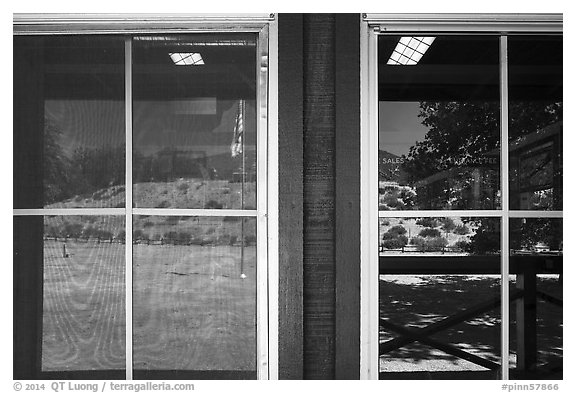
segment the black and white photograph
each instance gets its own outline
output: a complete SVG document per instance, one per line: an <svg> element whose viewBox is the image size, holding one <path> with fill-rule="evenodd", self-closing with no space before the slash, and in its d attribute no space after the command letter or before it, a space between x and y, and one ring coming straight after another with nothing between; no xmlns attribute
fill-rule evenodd
<svg viewBox="0 0 576 393"><path fill-rule="evenodd" d="M6 291L12 298L12 333L5 335L12 348L7 357L8 391L212 390L208 381L263 380L380 381L366 389L427 389L416 381L434 381L439 390L460 391L565 390L571 384L570 367L570 313L563 313L564 295L571 303L570 267L564 272L564 246L570 251L571 225L564 218L564 195L570 196L569 144L564 161L564 90L566 56L564 33L569 14L555 4L533 10L517 3L503 11L459 12L458 8L406 7L404 12L381 3L347 8L345 12L278 11L269 3L270 12L199 12L190 7L154 12L134 6L123 12L29 11L12 11L12 142L6 144L12 179L12 203L6 219L12 219L12 277L6 275ZM269 390L271 385L241 385L223 386ZM313 388L305 383L281 389ZM461 381L479 381L470 388Z"/></svg>

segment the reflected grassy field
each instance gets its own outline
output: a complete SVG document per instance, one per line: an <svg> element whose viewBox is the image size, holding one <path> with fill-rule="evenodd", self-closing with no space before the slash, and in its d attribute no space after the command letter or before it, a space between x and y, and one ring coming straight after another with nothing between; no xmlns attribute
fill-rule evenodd
<svg viewBox="0 0 576 393"><path fill-rule="evenodd" d="M254 245L244 249L244 280L240 276L241 246L160 245L134 245L133 284L133 352L135 369L255 370L255 339L256 253ZM42 361L42 371L60 371L114 369L125 369L125 245L116 242L66 241L65 257L62 241L46 240L44 247L44 287Z"/></svg>

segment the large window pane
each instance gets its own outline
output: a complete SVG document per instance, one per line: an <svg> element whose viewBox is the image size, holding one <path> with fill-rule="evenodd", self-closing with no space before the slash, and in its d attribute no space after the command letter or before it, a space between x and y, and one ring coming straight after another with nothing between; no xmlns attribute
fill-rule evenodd
<svg viewBox="0 0 576 393"><path fill-rule="evenodd" d="M386 35L378 37L379 159L379 210L415 210L500 209L499 162L500 109L499 98L499 37L468 36L404 37Z"/></svg>
<svg viewBox="0 0 576 393"><path fill-rule="evenodd" d="M500 218L429 217L425 218L380 218L379 297L380 326L379 345L380 379L494 379L499 377L500 357L500 223Z"/></svg>
<svg viewBox="0 0 576 393"><path fill-rule="evenodd" d="M510 252L511 294L517 294L516 299L511 306L510 320L511 378L518 379L563 379L563 252L562 219L538 218L510 219Z"/></svg>
<svg viewBox="0 0 576 393"><path fill-rule="evenodd" d="M193 208L256 209L256 35L243 34L229 35L213 35L146 37L136 37L134 43L134 73L133 78L134 118L134 203L135 207L160 208Z"/></svg>
<svg viewBox="0 0 576 393"><path fill-rule="evenodd" d="M44 267L42 337L42 372L121 370L125 368L125 244L124 217L117 216L44 216L44 229L43 266Z"/></svg>
<svg viewBox="0 0 576 393"><path fill-rule="evenodd" d="M562 210L563 206L562 198L563 98L563 67L562 36L510 36L508 40L509 56L509 116L510 208L514 210Z"/></svg>
<svg viewBox="0 0 576 393"><path fill-rule="evenodd" d="M134 292L133 328L134 336L134 361L135 377L148 378L152 375L147 371L194 371L193 378L214 377L229 379L256 377L256 218L227 217L221 218L170 216L136 216L134 222L133 270Z"/></svg>
<svg viewBox="0 0 576 393"><path fill-rule="evenodd" d="M124 207L125 163L124 42L122 37L82 36L68 37L14 37L14 148L17 153L14 157L14 207L22 208Z"/></svg>

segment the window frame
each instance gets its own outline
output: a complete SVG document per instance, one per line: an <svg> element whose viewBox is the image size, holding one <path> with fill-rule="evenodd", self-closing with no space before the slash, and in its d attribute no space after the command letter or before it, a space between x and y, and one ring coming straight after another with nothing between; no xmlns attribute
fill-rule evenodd
<svg viewBox="0 0 576 393"><path fill-rule="evenodd" d="M378 288L378 249L379 217L448 217L453 216L498 217L501 221L501 283L509 283L509 218L563 218L563 211L509 210L509 160L508 125L508 85L507 34L563 34L562 14L362 14L360 53L361 76L361 129L360 133L361 153L361 204L360 217L361 267L360 304L361 308L360 335L360 379L379 380L378 333L379 329ZM415 32L435 34L496 35L500 42L500 140L508 142L501 144L500 163L501 208L496 210L423 210L380 212L378 206L378 36L389 34L414 34ZM501 323L501 373L503 381L509 379L509 285L501 285L502 318Z"/></svg>
<svg viewBox="0 0 576 393"><path fill-rule="evenodd" d="M13 216L78 215L119 215L125 217L126 244L132 244L132 221L135 214L210 217L221 217L230 216L255 218L257 223L256 344L256 363L257 379L278 379L278 174L278 96L277 92L278 68L278 32L277 19L274 14L199 15L194 14L13 14L13 36L71 35L95 35L102 34L123 36L125 45L125 70L126 200L125 208L13 209ZM132 207L132 35L143 34L169 34L222 33L244 33L249 32L257 34L257 62L256 66L257 90L256 104L257 142L257 177L258 187L256 209L149 209ZM126 290L126 380L133 380L132 309L132 290ZM126 287L132 289L132 247L126 247L125 259Z"/></svg>

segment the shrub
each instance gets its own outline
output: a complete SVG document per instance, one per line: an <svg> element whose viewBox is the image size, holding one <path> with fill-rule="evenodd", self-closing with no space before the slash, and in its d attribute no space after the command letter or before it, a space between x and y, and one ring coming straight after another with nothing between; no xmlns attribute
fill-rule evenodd
<svg viewBox="0 0 576 393"><path fill-rule="evenodd" d="M170 205L170 203L166 200L162 200L154 207L159 208L168 208Z"/></svg>
<svg viewBox="0 0 576 393"><path fill-rule="evenodd" d="M470 233L470 229L465 225L461 224L454 228L454 233L460 235L465 235Z"/></svg>
<svg viewBox="0 0 576 393"><path fill-rule="evenodd" d="M387 233L389 233L397 235L404 235L407 231L403 226L397 225L395 226L394 226L389 229L388 229Z"/></svg>
<svg viewBox="0 0 576 393"><path fill-rule="evenodd" d="M410 243L411 244L416 246L420 246L424 244L425 244L426 240L423 238L418 236L416 237L411 238Z"/></svg>
<svg viewBox="0 0 576 393"><path fill-rule="evenodd" d="M431 217L427 217L425 218L417 219L416 224L419 225L429 228L434 228L438 226L440 226L440 222L435 218Z"/></svg>
<svg viewBox="0 0 576 393"><path fill-rule="evenodd" d="M382 246L383 247L387 249L399 249L406 245L399 239L397 238L393 239L384 240L381 244Z"/></svg>
<svg viewBox="0 0 576 393"><path fill-rule="evenodd" d="M186 232L179 232L177 236L177 239L178 243L183 244L188 244L190 241L192 236L190 233Z"/></svg>
<svg viewBox="0 0 576 393"><path fill-rule="evenodd" d="M88 225L82 230L81 237L87 239L88 239L94 236L97 229L90 225Z"/></svg>
<svg viewBox="0 0 576 393"><path fill-rule="evenodd" d="M169 231L163 235L163 240L168 243L174 243L177 241L178 237L178 233L175 231Z"/></svg>
<svg viewBox="0 0 576 393"><path fill-rule="evenodd" d="M384 240L396 239L398 235L397 235L393 233L387 232L382 234L381 239Z"/></svg>
<svg viewBox="0 0 576 393"><path fill-rule="evenodd" d="M146 228L150 227L155 225L154 222L149 221L145 221L143 224L143 227Z"/></svg>
<svg viewBox="0 0 576 393"><path fill-rule="evenodd" d="M414 206L416 201L416 193L414 190L407 186L403 186L400 188L399 197L405 206L410 207Z"/></svg>
<svg viewBox="0 0 576 393"><path fill-rule="evenodd" d="M133 234L133 238L136 240L140 240L144 239L144 234L142 230L140 229L136 229Z"/></svg>
<svg viewBox="0 0 576 393"><path fill-rule="evenodd" d="M440 231L434 228L424 228L424 229L420 231L418 235L425 238L428 237L440 237L441 235Z"/></svg>
<svg viewBox="0 0 576 393"><path fill-rule="evenodd" d="M382 219L380 222L381 225L384 226L388 226L390 225L390 221L385 219Z"/></svg>
<svg viewBox="0 0 576 393"><path fill-rule="evenodd" d="M123 241L125 240L126 234L125 230L122 230L117 234L116 239Z"/></svg>
<svg viewBox="0 0 576 393"><path fill-rule="evenodd" d="M57 228L55 226L51 225L47 225L44 230L44 234L49 237L57 237L59 236L59 232Z"/></svg>
<svg viewBox="0 0 576 393"><path fill-rule="evenodd" d="M190 186L188 183L182 183L177 186L177 189L182 192L187 192Z"/></svg>
<svg viewBox="0 0 576 393"><path fill-rule="evenodd" d="M405 206L402 200L398 199L399 198L395 195L385 195L383 200L384 204L390 208L399 210L403 210Z"/></svg>
<svg viewBox="0 0 576 393"><path fill-rule="evenodd" d="M97 191L92 194L92 199L96 201L96 200L100 200L103 199L104 195L105 195L107 190L106 189L102 189L102 190Z"/></svg>
<svg viewBox="0 0 576 393"><path fill-rule="evenodd" d="M98 238L103 239L111 239L113 238L113 234L109 231L105 230L99 230L97 236Z"/></svg>
<svg viewBox="0 0 576 393"><path fill-rule="evenodd" d="M217 201L213 200L208 200L210 201L206 202L204 208L207 209L222 209L223 207L223 205Z"/></svg>
<svg viewBox="0 0 576 393"><path fill-rule="evenodd" d="M191 236L189 243L193 245L203 245L204 243L204 241L202 237L198 236Z"/></svg>
<svg viewBox="0 0 576 393"><path fill-rule="evenodd" d="M426 250L424 251L440 251L444 249L444 248L448 243L447 239L440 237L436 237L438 238L427 239L425 245Z"/></svg>
<svg viewBox="0 0 576 393"><path fill-rule="evenodd" d="M256 243L257 238L256 235L246 235L244 238L246 246L247 245L255 245Z"/></svg>
<svg viewBox="0 0 576 393"><path fill-rule="evenodd" d="M178 216L169 216L164 220L169 224L176 224L180 221L180 217Z"/></svg>
<svg viewBox="0 0 576 393"><path fill-rule="evenodd" d="M427 251L441 251L448 243L447 239L440 237L429 238L425 238L418 236L419 237L412 238L410 242L413 245L417 246L417 249L422 252Z"/></svg>
<svg viewBox="0 0 576 393"><path fill-rule="evenodd" d="M443 218L440 220L442 224L442 228L445 232L449 232L453 231L456 227L453 220L449 217L445 217L447 218Z"/></svg>
<svg viewBox="0 0 576 393"><path fill-rule="evenodd" d="M68 223L64 226L62 234L63 236L76 239L80 237L82 233L82 225L78 223Z"/></svg>
<svg viewBox="0 0 576 393"><path fill-rule="evenodd" d="M470 248L470 242L463 240L461 240L455 243L455 247L465 252L469 252Z"/></svg>

